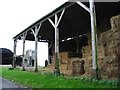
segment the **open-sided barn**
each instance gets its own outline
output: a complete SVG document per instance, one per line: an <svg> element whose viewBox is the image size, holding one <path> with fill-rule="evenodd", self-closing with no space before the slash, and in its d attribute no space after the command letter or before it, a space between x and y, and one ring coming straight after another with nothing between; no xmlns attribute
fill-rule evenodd
<svg viewBox="0 0 120 90"><path fill-rule="evenodd" d="M37 21L25 29L25 30L18 34L13 38L15 43L14 46L14 57L16 53L16 42L18 39L23 40L23 63L24 63L24 59L25 40L31 40L36 42L35 45L35 67L36 65L35 71L37 71L37 42L48 42L49 52L49 62L50 62L46 70L54 70L55 68L55 72L59 72L59 70L63 73L67 75L71 75L78 76L82 75L87 76L95 76L96 78L115 79L119 77L120 49L120 17L120 2L93 2L93 0L89 0L89 2L82 2L79 0L69 0L69 1L64 3L64 4L57 8L52 12ZM25 68L24 65L25 64L23 64L23 68Z"/></svg>

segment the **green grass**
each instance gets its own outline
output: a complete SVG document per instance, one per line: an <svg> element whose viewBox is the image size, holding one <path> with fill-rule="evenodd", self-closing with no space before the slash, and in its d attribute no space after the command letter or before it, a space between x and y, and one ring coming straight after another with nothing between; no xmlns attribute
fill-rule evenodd
<svg viewBox="0 0 120 90"><path fill-rule="evenodd" d="M71 77L66 78L62 76L56 77L51 74L50 73L45 75L38 73L24 71L18 70L8 70L8 68L2 68L2 77L15 82L22 85L32 88L115 88L117 84L117 82L116 81L112 81L100 80L101 81L93 80L91 81L90 79L86 78L72 78L74 77L70 78Z"/></svg>

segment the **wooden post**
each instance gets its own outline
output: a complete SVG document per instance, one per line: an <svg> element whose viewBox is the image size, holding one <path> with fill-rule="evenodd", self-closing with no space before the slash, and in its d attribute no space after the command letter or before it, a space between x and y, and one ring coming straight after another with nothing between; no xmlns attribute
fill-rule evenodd
<svg viewBox="0 0 120 90"><path fill-rule="evenodd" d="M93 78L99 79L97 78L99 78L98 71L98 65L97 60L98 62L97 58L98 60L97 51L97 37L96 28L97 30L96 23L96 16L95 11L94 0L89 0L90 8L89 8L85 5L79 0L69 0L69 2L75 2L81 6L83 8L90 13L91 23L91 30L92 44L92 66L93 64L92 69Z"/></svg>
<svg viewBox="0 0 120 90"><path fill-rule="evenodd" d="M98 60L97 53L97 38L96 27L97 29L96 24L96 17L95 13L94 0L91 0L89 1L90 5L90 9L91 23L91 30L92 44L92 66L93 64L92 69L92 78L97 79L99 79L98 74L98 69L97 58Z"/></svg>
<svg viewBox="0 0 120 90"><path fill-rule="evenodd" d="M59 64L59 30L56 26L55 31L55 67L54 74L57 75L55 76L60 75Z"/></svg>
<svg viewBox="0 0 120 90"><path fill-rule="evenodd" d="M35 67L35 72L39 71L38 70L37 61L37 56L38 44L38 34L42 24L40 23L38 27L36 25L35 28L35 32L32 28L31 30L34 36L35 40L35 65L34 63Z"/></svg>
<svg viewBox="0 0 120 90"><path fill-rule="evenodd" d="M22 66L24 72L25 70L25 41L27 34L27 32L25 32L21 38L23 39L23 54L22 63L23 61Z"/></svg>
<svg viewBox="0 0 120 90"><path fill-rule="evenodd" d="M79 36L80 35L76 34L76 52L79 53Z"/></svg>
<svg viewBox="0 0 120 90"><path fill-rule="evenodd" d="M50 23L51 23L55 30L55 68L54 72L55 76L56 76L60 75L60 71L59 66L60 62L59 64L59 30L58 26L62 18L65 11L65 9L64 9L61 14L59 18L59 20L57 14L55 14L55 24L50 18L48 19Z"/></svg>
<svg viewBox="0 0 120 90"><path fill-rule="evenodd" d="M25 71L25 54L24 56L25 48L25 40L23 40L23 58L22 63L23 61L22 66L22 70Z"/></svg>
<svg viewBox="0 0 120 90"><path fill-rule="evenodd" d="M48 41L48 66L50 63L50 58L49 51L50 53L49 48L50 45Z"/></svg>
<svg viewBox="0 0 120 90"><path fill-rule="evenodd" d="M38 37L36 35L35 40L35 72L39 71L38 70L37 63L37 55L38 43Z"/></svg>
<svg viewBox="0 0 120 90"><path fill-rule="evenodd" d="M16 52L17 40L15 38L14 43L14 54L13 59L13 63L12 67L15 68L16 68Z"/></svg>

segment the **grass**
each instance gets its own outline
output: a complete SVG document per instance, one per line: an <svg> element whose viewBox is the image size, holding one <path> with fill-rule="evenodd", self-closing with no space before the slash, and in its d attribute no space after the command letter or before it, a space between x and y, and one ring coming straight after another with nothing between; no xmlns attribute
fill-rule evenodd
<svg viewBox="0 0 120 90"><path fill-rule="evenodd" d="M26 86L30 88L115 88L117 86L117 82L116 81L112 81L100 80L101 81L93 80L91 81L90 79L86 78L79 78L81 77L77 78L71 77L72 78L68 77L66 78L63 76L56 77L49 73L44 75L40 73L29 72L25 71L18 70L14 69L16 70L8 70L8 68L4 68L6 67L2 68L2 77L15 82L21 85Z"/></svg>

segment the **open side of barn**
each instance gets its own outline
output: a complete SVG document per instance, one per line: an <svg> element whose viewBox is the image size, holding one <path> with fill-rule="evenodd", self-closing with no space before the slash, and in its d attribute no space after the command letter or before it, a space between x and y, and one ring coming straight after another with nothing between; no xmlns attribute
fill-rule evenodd
<svg viewBox="0 0 120 90"><path fill-rule="evenodd" d="M49 64L46 68L46 70L51 71L57 70L65 74L65 75L82 76L80 75L87 76L92 76L92 77L96 76L97 78L112 79L118 79L119 77L120 49L119 45L120 41L119 37L120 35L119 31L120 29L120 15L119 17L120 11L120 2L94 2L94 5L92 1L92 0L89 1L92 3L86 2L82 2L82 3L75 0L77 2L67 2L53 11L44 17L34 23L13 38L15 43L14 44L14 60L15 62L16 52L16 44L18 39L23 41L23 70L25 70L24 61L25 40L30 40L35 41L35 71L37 71L37 42L48 42L49 52L49 61L48 59ZM92 14L88 13L92 11ZM96 37L96 32L97 34L98 37ZM13 61L13 65L14 67L14 63Z"/></svg>

